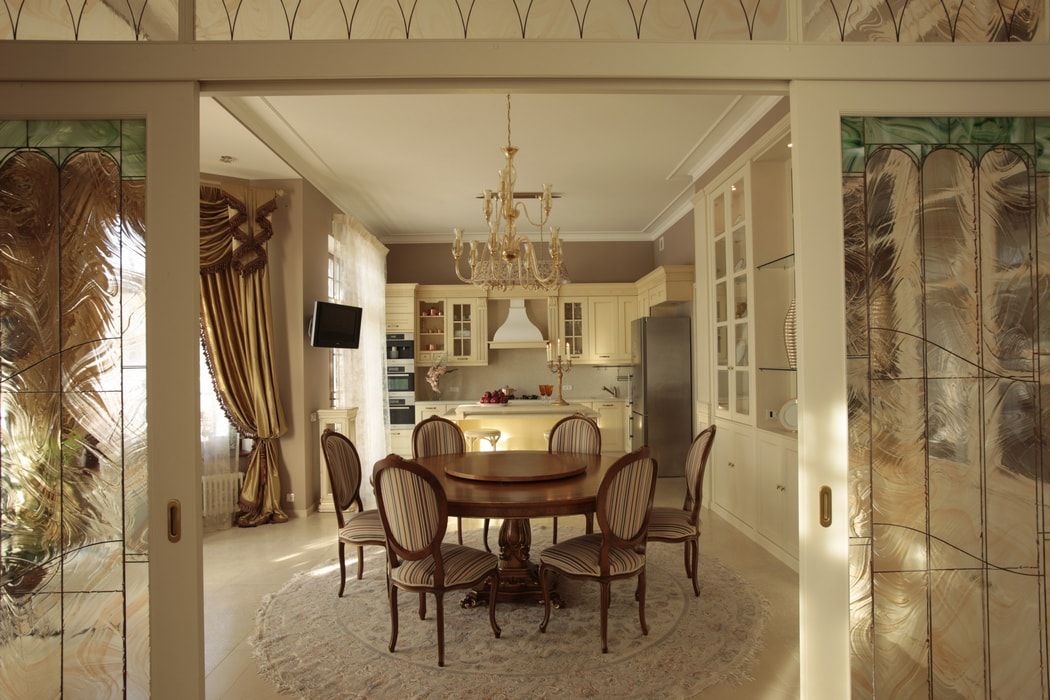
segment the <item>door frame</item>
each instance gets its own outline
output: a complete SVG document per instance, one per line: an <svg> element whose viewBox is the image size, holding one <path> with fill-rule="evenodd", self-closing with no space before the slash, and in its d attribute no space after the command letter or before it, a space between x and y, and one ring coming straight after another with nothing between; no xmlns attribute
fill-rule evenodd
<svg viewBox="0 0 1050 700"><path fill-rule="evenodd" d="M847 698L850 690L849 594L847 500L848 445L842 184L840 116L1050 116L1050 82L831 82L793 81L790 90L798 316L800 433L799 438L800 635L801 685L804 698ZM819 490L824 484L832 488L832 526L819 527Z"/></svg>
<svg viewBox="0 0 1050 700"><path fill-rule="evenodd" d="M0 110L3 119L61 119L146 118L146 142L146 290L149 552L150 689L153 698L196 698L204 696L202 577L202 535L200 487L198 338L199 334L198 210L199 204L199 96L196 82L169 83L0 83ZM168 542L166 504L173 499L181 502L182 537L178 543Z"/></svg>

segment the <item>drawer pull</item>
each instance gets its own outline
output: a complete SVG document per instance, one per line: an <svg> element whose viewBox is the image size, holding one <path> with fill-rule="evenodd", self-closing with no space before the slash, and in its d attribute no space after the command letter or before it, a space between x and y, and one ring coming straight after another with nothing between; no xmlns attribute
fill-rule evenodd
<svg viewBox="0 0 1050 700"><path fill-rule="evenodd" d="M181 502L172 498L167 505L167 537L169 542L176 543L181 540Z"/></svg>

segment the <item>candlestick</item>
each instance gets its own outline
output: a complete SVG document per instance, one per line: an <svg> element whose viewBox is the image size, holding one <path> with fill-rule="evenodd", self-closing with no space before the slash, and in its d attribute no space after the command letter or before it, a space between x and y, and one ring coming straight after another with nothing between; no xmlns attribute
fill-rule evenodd
<svg viewBox="0 0 1050 700"><path fill-rule="evenodd" d="M559 355L557 359L548 360L548 369L557 376L557 386L558 388L556 400L551 401L553 405L568 405L568 402L564 400L562 393L563 376L572 370L572 363L571 358L567 357L563 358Z"/></svg>

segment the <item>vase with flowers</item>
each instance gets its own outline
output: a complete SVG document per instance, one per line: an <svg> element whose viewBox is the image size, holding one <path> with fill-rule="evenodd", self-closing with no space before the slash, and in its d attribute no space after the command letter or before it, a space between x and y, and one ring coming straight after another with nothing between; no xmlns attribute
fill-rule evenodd
<svg viewBox="0 0 1050 700"><path fill-rule="evenodd" d="M430 368L426 375L426 380L428 384L435 393L439 395L441 392L439 386L440 379L446 374L452 373L457 370L448 367L447 362L447 355L442 355Z"/></svg>

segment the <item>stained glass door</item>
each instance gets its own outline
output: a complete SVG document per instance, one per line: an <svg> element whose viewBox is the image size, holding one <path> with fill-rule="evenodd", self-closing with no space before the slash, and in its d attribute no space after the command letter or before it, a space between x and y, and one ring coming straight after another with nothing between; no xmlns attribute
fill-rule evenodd
<svg viewBox="0 0 1050 700"><path fill-rule="evenodd" d="M47 117L87 110L141 115L130 119L0 119L0 697L199 697L204 692L200 598L199 448L196 407L197 239L176 234L195 226L196 149L185 148L196 136L197 95L194 86L123 87L120 95L101 87L74 86L57 99L44 88L0 86L0 102ZM147 124L158 111L156 149L147 156ZM164 284L149 281L148 266Z"/></svg>

